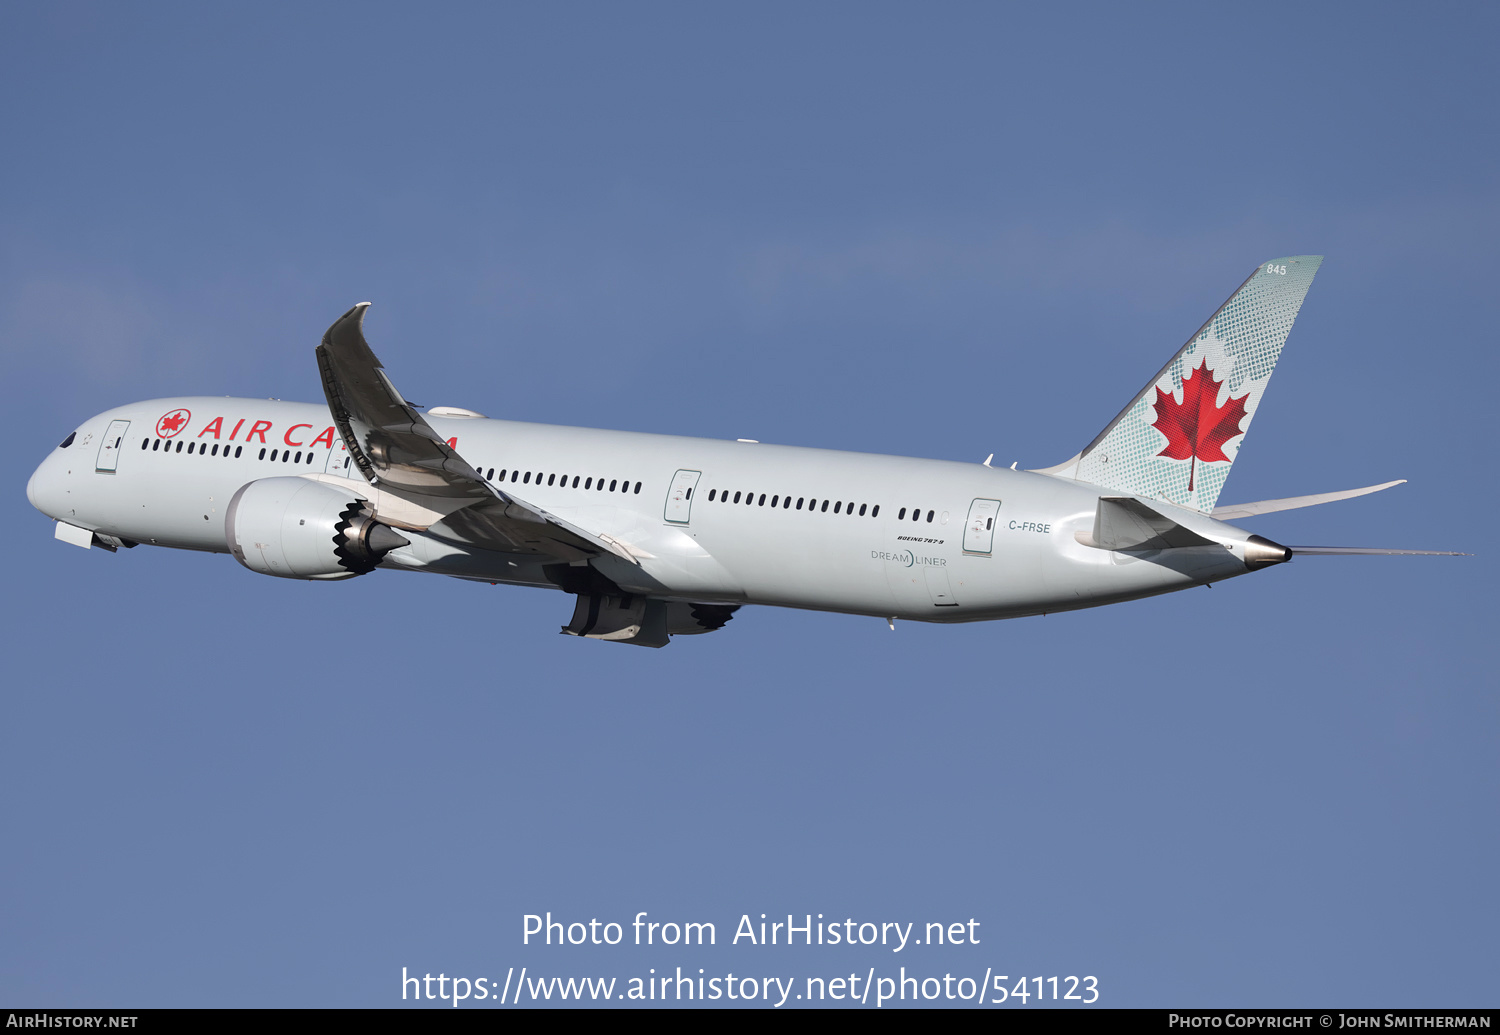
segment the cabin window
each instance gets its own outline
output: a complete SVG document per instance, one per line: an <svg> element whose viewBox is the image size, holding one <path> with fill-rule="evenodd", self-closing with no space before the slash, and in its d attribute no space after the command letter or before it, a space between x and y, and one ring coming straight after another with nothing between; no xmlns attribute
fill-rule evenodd
<svg viewBox="0 0 1500 1035"><path fill-rule="evenodd" d="M525 474L523 481L524 484L529 484L531 479L531 472L527 471Z"/></svg>
<svg viewBox="0 0 1500 1035"><path fill-rule="evenodd" d="M152 447L152 451L159 451L161 443L161 440L153 440Z"/></svg>
<svg viewBox="0 0 1500 1035"><path fill-rule="evenodd" d="M494 479L495 469L490 468L486 476L485 477L487 481L493 481Z"/></svg>
<svg viewBox="0 0 1500 1035"><path fill-rule="evenodd" d="M799 497L796 504L796 509L800 511L803 507L804 502L804 498Z"/></svg>
<svg viewBox="0 0 1500 1035"><path fill-rule="evenodd" d="M634 488L634 494L640 494L642 487L642 482L636 481Z"/></svg>
<svg viewBox="0 0 1500 1035"><path fill-rule="evenodd" d="M717 489L711 489L708 499L711 502L715 501Z"/></svg>
<svg viewBox="0 0 1500 1035"><path fill-rule="evenodd" d="M826 513L829 507L830 501L825 499L821 505L821 511Z"/></svg>
<svg viewBox="0 0 1500 1035"><path fill-rule="evenodd" d="M733 498L733 503L739 503L741 498L741 492L736 491Z"/></svg>
<svg viewBox="0 0 1500 1035"><path fill-rule="evenodd" d="M859 516L865 516L866 510L866 504L861 504L859 508Z"/></svg>
<svg viewBox="0 0 1500 1035"><path fill-rule="evenodd" d="M295 457L295 462L301 463L302 457L302 451L298 450Z"/></svg>
<svg viewBox="0 0 1500 1035"><path fill-rule="evenodd" d="M778 506L779 496L773 494L771 502L771 505L773 509Z"/></svg>
<svg viewBox="0 0 1500 1035"><path fill-rule="evenodd" d="M237 446L234 454L235 458L241 458L243 446ZM348 458L345 461L345 466L348 467Z"/></svg>
<svg viewBox="0 0 1500 1035"><path fill-rule="evenodd" d="M555 485L556 474L548 475L548 479L547 483L549 487Z"/></svg>
<svg viewBox="0 0 1500 1035"><path fill-rule="evenodd" d="M839 514L840 512L841 502L835 502L834 507L834 513Z"/></svg>
<svg viewBox="0 0 1500 1035"><path fill-rule="evenodd" d="M904 520L906 515L906 508L902 507L898 514L898 520Z"/></svg>
<svg viewBox="0 0 1500 1035"><path fill-rule="evenodd" d="M758 504L760 506L764 506L766 502L766 494L762 493L759 497Z"/></svg>
<svg viewBox="0 0 1500 1035"><path fill-rule="evenodd" d="M935 511L929 509L926 519L927 523L932 523L935 515Z"/></svg>
<svg viewBox="0 0 1500 1035"><path fill-rule="evenodd" d="M609 491L613 492L616 491L617 484L617 480L611 480L609 486ZM689 494L688 498L690 498L690 489Z"/></svg>
<svg viewBox="0 0 1500 1035"><path fill-rule="evenodd" d="M149 448L150 438L143 438L143 439L141 448L143 452Z"/></svg>
<svg viewBox="0 0 1500 1035"><path fill-rule="evenodd" d="M871 513L871 517L878 517L879 511L879 504L873 506Z"/></svg>
<svg viewBox="0 0 1500 1035"><path fill-rule="evenodd" d="M181 453L183 449L184 444L182 441L178 441L176 445L176 452Z"/></svg>

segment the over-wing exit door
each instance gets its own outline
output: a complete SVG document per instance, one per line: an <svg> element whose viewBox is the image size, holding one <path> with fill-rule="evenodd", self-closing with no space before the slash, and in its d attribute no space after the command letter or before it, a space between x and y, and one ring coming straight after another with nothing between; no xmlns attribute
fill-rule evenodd
<svg viewBox="0 0 1500 1035"><path fill-rule="evenodd" d="M673 478L665 504L664 517L667 522L685 525L689 523L692 497L702 472L694 470L678 470Z"/></svg>

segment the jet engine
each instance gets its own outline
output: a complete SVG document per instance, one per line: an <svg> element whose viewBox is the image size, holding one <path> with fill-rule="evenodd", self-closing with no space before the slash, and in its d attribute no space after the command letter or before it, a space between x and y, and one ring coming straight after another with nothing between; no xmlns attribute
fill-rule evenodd
<svg viewBox="0 0 1500 1035"><path fill-rule="evenodd" d="M352 494L321 482L297 477L275 477L248 482L232 497L225 514L226 545L241 564L258 573L289 578L327 580L345 579L372 571L387 552L410 543L389 527L372 520L370 504Z"/></svg>

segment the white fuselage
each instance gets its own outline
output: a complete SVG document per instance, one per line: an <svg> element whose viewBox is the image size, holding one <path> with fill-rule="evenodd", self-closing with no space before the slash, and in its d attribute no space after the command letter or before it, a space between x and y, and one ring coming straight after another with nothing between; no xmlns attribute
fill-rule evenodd
<svg viewBox="0 0 1500 1035"><path fill-rule="evenodd" d="M946 461L471 418L428 417L431 425L481 475L523 501L624 546L637 563L606 555L592 565L628 592L703 603L773 605L939 622L975 621L1074 609L1173 591L1246 573L1241 547L1249 534L1199 514L1153 501L1176 521L1221 545L1135 555L1083 545L1092 529L1101 488L1041 474ZM60 522L127 541L226 553L225 507L239 488L257 479L295 475L327 481L361 497L369 487L350 464L326 405L211 397L187 397L143 402L102 413L80 426L71 445L54 450L32 476L27 494L37 508ZM404 535L412 542L386 556L381 566L522 585L556 587L533 556L503 554L446 538L441 523ZM160 422L185 410L175 429Z"/></svg>

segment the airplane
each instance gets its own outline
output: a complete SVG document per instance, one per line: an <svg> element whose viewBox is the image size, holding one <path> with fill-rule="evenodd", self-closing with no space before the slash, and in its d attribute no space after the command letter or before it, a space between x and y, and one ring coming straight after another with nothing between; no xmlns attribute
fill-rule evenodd
<svg viewBox="0 0 1500 1035"><path fill-rule="evenodd" d="M72 431L29 478L27 494L65 543L114 551L142 544L228 554L252 572L284 578L337 581L389 568L558 591L575 597L566 635L653 647L722 628L741 606L755 604L846 613L884 619L960 623L1064 612L1207 585L1312 554L1453 554L1445 551L1283 546L1230 522L1377 492L1402 482L1224 507L1216 503L1322 256L1289 256L1261 264L1080 453L1053 467L1025 470L970 463L497 420L458 406L420 407L404 399L363 336L367 302L354 306L329 328L316 350L324 404L194 396L151 400L104 411Z"/></svg>

